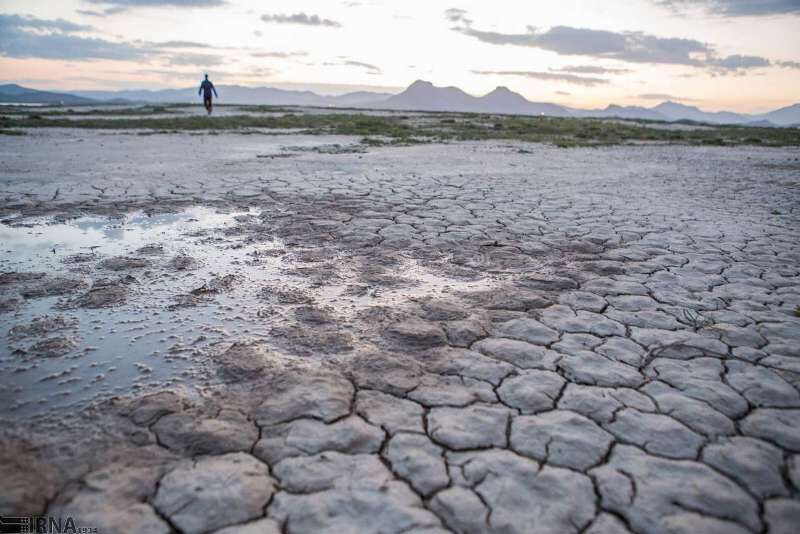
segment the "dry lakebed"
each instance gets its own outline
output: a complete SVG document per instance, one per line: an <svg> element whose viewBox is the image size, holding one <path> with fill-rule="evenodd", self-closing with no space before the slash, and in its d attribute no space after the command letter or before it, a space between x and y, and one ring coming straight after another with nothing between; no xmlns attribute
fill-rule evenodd
<svg viewBox="0 0 800 534"><path fill-rule="evenodd" d="M397 139L283 129L244 131L137 130L24 124L0 139L0 515L66 517L102 533L402 533L796 533L800 527L800 149L790 146L717 146L684 142L627 142L577 146L510 138ZM402 120L430 120L423 113Z"/></svg>

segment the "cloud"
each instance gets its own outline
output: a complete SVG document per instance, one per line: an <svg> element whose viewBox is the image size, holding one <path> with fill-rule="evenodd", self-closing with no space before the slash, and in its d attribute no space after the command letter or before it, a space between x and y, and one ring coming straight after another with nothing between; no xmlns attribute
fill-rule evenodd
<svg viewBox="0 0 800 534"><path fill-rule="evenodd" d="M339 61L335 61L327 62L323 63L324 66L348 66L360 68L364 69L370 74L381 74L382 70L378 66L371 64L363 62L353 60L341 57Z"/></svg>
<svg viewBox="0 0 800 534"><path fill-rule="evenodd" d="M227 0L82 0L86 3L93 5L104 6L108 6L103 9L97 10L77 10L77 13L88 16L99 17L104 17L124 12L132 8L145 7L167 7L190 8L200 8L221 6L225 4Z"/></svg>
<svg viewBox="0 0 800 534"><path fill-rule="evenodd" d="M94 60L98 59L121 60L137 60L159 58L171 65L199 65L210 66L222 64L223 60L221 56L204 53L187 52L177 53L172 51L186 49L207 49L207 44L198 42L176 40L156 42L141 41L119 42L85 36L80 33L94 31L91 26L82 25L61 19L42 19L14 14L0 15L0 55L16 58L34 58L64 60Z"/></svg>
<svg viewBox="0 0 800 534"><path fill-rule="evenodd" d="M616 68L609 68L600 66L580 65L574 66L567 66L559 68L551 68L550 71L557 72L565 72L579 74L593 74L597 75L608 74L624 74L634 72L630 69Z"/></svg>
<svg viewBox="0 0 800 534"><path fill-rule="evenodd" d="M467 24L468 25L472 23L471 19L467 17L467 11L462 9L456 8L452 8L445 10L445 16L450 22Z"/></svg>
<svg viewBox="0 0 800 534"><path fill-rule="evenodd" d="M50 32L65 32L63 33L92 30L91 26L81 25L62 19L40 19L32 16L13 14L0 14L0 29L7 30L11 28L18 28L28 30L38 30Z"/></svg>
<svg viewBox="0 0 800 534"><path fill-rule="evenodd" d="M699 9L708 13L725 17L763 16L786 15L800 15L800 2L795 0L667 0L652 0L658 5L669 8L677 12L682 13L689 9Z"/></svg>
<svg viewBox="0 0 800 534"><path fill-rule="evenodd" d="M736 55L732 55L724 58L713 58L709 59L708 63L713 69L732 70L757 68L770 66L770 61L765 58L757 56Z"/></svg>
<svg viewBox="0 0 800 534"><path fill-rule="evenodd" d="M356 61L350 60L346 60L343 62L345 65L352 66L362 68L367 70L375 74L379 74L383 71L377 66L372 64Z"/></svg>
<svg viewBox="0 0 800 534"><path fill-rule="evenodd" d="M780 67L785 68L796 69L800 69L800 62L796 61L776 61L775 64Z"/></svg>
<svg viewBox="0 0 800 534"><path fill-rule="evenodd" d="M636 95L636 98L647 100L652 100L663 101L667 100L672 101L694 101L697 99L691 98L682 97L674 96L669 94L661 93L648 93L644 94Z"/></svg>
<svg viewBox="0 0 800 534"><path fill-rule="evenodd" d="M216 76L224 76L230 78L238 78L261 79L273 76L279 72L278 70L266 67L260 67L258 68L250 68L244 71L214 71Z"/></svg>
<svg viewBox="0 0 800 534"><path fill-rule="evenodd" d="M295 51L293 52L254 52L250 54L252 57L261 58L279 58L284 59L294 57L301 57L309 55L307 52L299 51Z"/></svg>
<svg viewBox="0 0 800 534"><path fill-rule="evenodd" d="M210 78L217 80L222 78L229 79L263 79L275 75L279 71L269 68L252 68L242 71L229 71L214 69L208 72ZM169 81L175 80L176 78L194 80L199 80L202 76L197 70L183 71L173 69L169 69L147 68L149 69L138 69L133 73L141 75L154 75ZM129 74L129 72L113 71L107 71L105 72L120 74ZM112 81L107 79L102 82Z"/></svg>
<svg viewBox="0 0 800 534"><path fill-rule="evenodd" d="M166 48L170 49L177 48L204 48L208 46L207 43L203 43L191 41L172 40L170 41L148 42L140 41L136 41L136 43L151 48Z"/></svg>
<svg viewBox="0 0 800 534"><path fill-rule="evenodd" d="M101 10L77 10L76 12L82 15L96 17L104 17L120 13L127 11L127 7L118 6L116 7L112 7Z"/></svg>
<svg viewBox="0 0 800 534"><path fill-rule="evenodd" d="M79 25L62 19L50 20L12 14L0 14L0 54L7 57L20 58L64 59L71 60L100 59L125 60L137 59L146 55L147 51L129 43L108 41L103 39L84 37L73 34L77 32L92 30L87 26Z"/></svg>
<svg viewBox="0 0 800 534"><path fill-rule="evenodd" d="M477 30L469 26L452 28L463 34L491 44L500 45L508 45L537 48L554 52L561 55L580 55L611 59L637 63L661 63L693 65L698 62L692 55L708 53L709 49L705 44L695 40L675 38L662 38L638 32L618 32L558 26L542 31L529 27L527 33L510 34Z"/></svg>
<svg viewBox="0 0 800 534"><path fill-rule="evenodd" d="M571 96L571 93L564 91L556 91L556 94L563 96Z"/></svg>
<svg viewBox="0 0 800 534"><path fill-rule="evenodd" d="M177 78L186 79L197 79L201 77L197 70L187 71L182 71L174 69L156 68L147 68L145 69L137 69L132 73L139 75L153 75L161 77L165 79L170 80ZM105 71L113 74L122 75L131 74L128 71Z"/></svg>
<svg viewBox="0 0 800 534"><path fill-rule="evenodd" d="M330 19L322 18L315 14L311 15L302 12L291 15L279 14L266 14L261 17L261 20L268 23L289 24L295 24L312 26L335 27L341 27L340 23Z"/></svg>
<svg viewBox="0 0 800 534"><path fill-rule="evenodd" d="M199 53L182 53L177 55L168 56L167 59L168 64L174 66L204 66L204 67L221 65L227 61L221 56L211 54Z"/></svg>
<svg viewBox="0 0 800 534"><path fill-rule="evenodd" d="M513 76L530 78L542 80L567 82L567 83L589 87L609 83L608 80L600 78L574 75L565 73L542 72L534 71L520 71L506 70L502 71L482 70L473 70L473 74L486 75Z"/></svg>
<svg viewBox="0 0 800 534"><path fill-rule="evenodd" d="M635 63L681 65L708 69L715 74L741 73L746 70L770 66L770 60L761 57L737 55L720 57L711 45L694 39L680 38L666 38L635 31L617 32L565 26L555 26L545 30L529 26L525 33L504 33L493 31L484 31L476 29L462 16L452 30L490 44L536 48L553 52L560 55L584 56Z"/></svg>
<svg viewBox="0 0 800 534"><path fill-rule="evenodd" d="M91 4L113 6L124 8L143 7L213 7L225 4L225 0L84 0L84 2Z"/></svg>
<svg viewBox="0 0 800 534"><path fill-rule="evenodd" d="M380 1L347 1L342 3L342 5L349 8L356 7L375 6L380 5Z"/></svg>

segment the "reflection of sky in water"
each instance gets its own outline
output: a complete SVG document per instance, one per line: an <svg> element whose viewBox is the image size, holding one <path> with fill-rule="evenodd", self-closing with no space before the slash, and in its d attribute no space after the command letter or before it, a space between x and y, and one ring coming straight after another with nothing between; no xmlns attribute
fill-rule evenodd
<svg viewBox="0 0 800 534"><path fill-rule="evenodd" d="M15 227L0 223L0 271L32 271L79 278L89 283L100 278L130 276L129 297L123 305L100 309L59 309L57 305L73 296L25 300L18 310L0 315L0 417L25 417L111 395L132 393L140 388L202 385L203 380L213 380L213 374L206 374L207 355L226 343L242 339L270 341L272 325L285 322L285 314L264 301L260 291L265 287L309 290L320 307L330 307L346 321L366 306L393 306L417 296L487 288L486 281L455 281L437 274L409 259L394 270L413 285L396 287L378 287L357 296L346 292L348 284L364 284L348 262L325 265L336 273L329 284L319 285L315 278L294 271L295 266L280 241L252 233L223 235L225 229L235 226L239 215L257 215L256 211L223 213L199 206L179 213L150 216L139 211L119 219L85 217L65 223ZM17 341L8 338L9 329L43 315L61 315L79 322L76 328L47 336L73 336L78 346L65 356L43 359L13 352L15 348L26 349L41 338ZM235 275L237 281L232 289L212 297L208 304L174 309L176 298L204 285L217 276ZM147 257L150 267L118 272L103 269L100 260L117 254ZM199 260L196 270L176 271L168 262L179 252ZM136 252L145 245L161 245L164 253L148 255ZM16 295L19 286L0 286L0 299ZM96 246L96 254L75 264L73 254L90 252Z"/></svg>
<svg viewBox="0 0 800 534"><path fill-rule="evenodd" d="M184 381L198 364L191 349L193 340L202 336L206 343L219 342L231 335L253 330L253 323L257 318L231 316L218 307L201 307L169 311L176 295L184 294L218 273L242 272L242 264L255 247L231 249L205 242L205 237L218 237L218 231L235 224L234 217L258 212L219 213L209 208L195 207L179 213L153 215L137 212L118 219L83 217L63 223L47 224L45 220L37 220L33 226L12 226L0 223L0 272L28 271L52 273L87 280L124 274L94 269L98 260L114 255L133 254L144 245L162 245L165 254L150 258L157 267L181 250L201 260L200 268L190 272L132 271L138 281L129 287L131 294L124 306L103 309L56 309L61 297L26 300L16 312L0 314L0 418L9 415L23 416L37 413L44 409L67 406L102 395L125 394L149 384L170 384ZM28 358L13 351L17 348L25 348L43 337L11 340L8 336L9 329L43 315L59 315L78 320L77 328L52 333L45 337L68 336L76 338L78 345L69 355L53 358ZM75 254L89 252L96 248L97 258L86 263L64 263L64 259ZM231 306L244 296L240 291L233 295L220 295L219 300ZM0 298L15 297L18 289L0 286ZM187 351L171 353L171 347L187 345ZM275 248L276 242L259 243L258 248ZM253 294L259 285L242 288ZM145 365L149 370L143 373L139 365ZM198 235L197 240L186 235Z"/></svg>
<svg viewBox="0 0 800 534"><path fill-rule="evenodd" d="M39 256L66 253L89 252L96 247L102 247L104 254L121 254L131 246L141 246L173 236L178 236L187 232L224 226L232 222L233 214L219 213L213 209L202 207L194 207L179 213L148 215L143 212L136 212L119 219L111 219L95 217L81 217L65 223L49 224L38 224L32 227L0 224L0 239L4 259L25 258L33 254Z"/></svg>

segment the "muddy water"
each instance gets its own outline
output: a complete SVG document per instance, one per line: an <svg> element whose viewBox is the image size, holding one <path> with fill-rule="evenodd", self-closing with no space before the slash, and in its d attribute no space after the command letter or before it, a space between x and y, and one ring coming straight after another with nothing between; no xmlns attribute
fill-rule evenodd
<svg viewBox="0 0 800 534"><path fill-rule="evenodd" d="M86 217L60 222L49 219L7 219L0 223L0 273L35 273L25 279L0 282L0 341L0 417L30 416L82 405L97 399L144 390L182 385L192 389L216 381L212 357L236 341L263 341L286 357L307 357L315 351L293 351L292 340L282 339L298 308L306 305L334 316L339 330L350 330L358 311L371 306L396 306L412 298L488 287L486 280L461 281L438 275L410 258L401 258L377 280L365 279L353 259L340 252L327 252L322 262L307 257L319 253L318 249L288 247L272 236L256 210L222 212L206 207L196 207L176 213L148 215L139 211L116 218ZM107 301L87 299L94 288L108 284L125 298ZM334 352L350 352L354 345L330 349Z"/></svg>
<svg viewBox="0 0 800 534"><path fill-rule="evenodd" d="M24 226L0 225L0 272L32 272L78 280L88 287L101 278L122 280L128 295L125 302L95 309L73 304L77 294L26 298L13 310L0 315L0 409L4 413L27 414L148 387L168 385L202 376L203 350L230 335L248 334L252 328L245 306L233 311L230 303L221 302L218 306L176 307L175 298L203 286L204 282L225 275L241 276L239 265L257 250L274 250L281 245L273 240L244 247L223 235L241 219L255 216L250 212L219 213L207 208L195 208L179 213L150 216L137 212L118 219L82 218L57 225L48 220L26 221ZM6 299L17 298L18 284L0 286ZM136 258L142 264L120 265L108 259L117 257ZM180 263L172 259L189 258Z"/></svg>

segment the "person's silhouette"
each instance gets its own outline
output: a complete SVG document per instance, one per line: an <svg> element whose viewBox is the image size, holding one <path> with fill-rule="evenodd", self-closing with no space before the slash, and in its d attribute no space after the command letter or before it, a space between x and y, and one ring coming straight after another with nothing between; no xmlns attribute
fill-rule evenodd
<svg viewBox="0 0 800 534"><path fill-rule="evenodd" d="M203 93L204 105L209 115L212 113L212 91L214 96L218 98L216 90L212 82L210 82L208 78L208 74L205 74L205 79L201 82L198 94Z"/></svg>

